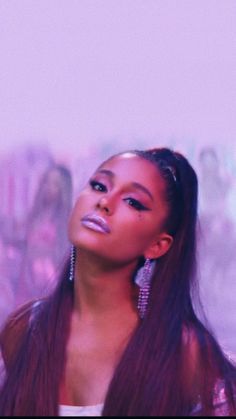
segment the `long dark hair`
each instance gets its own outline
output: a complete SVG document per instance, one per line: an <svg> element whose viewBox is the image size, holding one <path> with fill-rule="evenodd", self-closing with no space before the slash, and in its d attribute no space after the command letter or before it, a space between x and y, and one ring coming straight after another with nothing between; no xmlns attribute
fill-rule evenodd
<svg viewBox="0 0 236 419"><path fill-rule="evenodd" d="M166 183L166 200L169 210L163 229L174 237L173 243L169 251L158 260L153 280L147 314L131 339L116 370L107 395L103 413L107 415L117 414L122 416L131 415L137 416L168 415L172 416L189 414L201 399L201 415L213 414L214 388L217 380L223 380L225 385L229 408L235 409L232 393L233 387L230 380L236 384L236 371L229 361L224 355L215 339L208 331L197 317L194 310L191 296L197 288L196 277L197 208L198 186L196 173L185 157L181 154L165 148L161 148L145 151L134 151L137 155L154 163ZM195 360L191 358L193 352L197 354ZM191 366L191 362L196 362L196 366Z"/></svg>
<svg viewBox="0 0 236 419"><path fill-rule="evenodd" d="M189 415L200 399L201 405L201 415L213 415L214 390L217 383L223 381L230 413L235 413L233 394L236 375L235 369L225 356L213 336L196 316L193 306L191 295L196 276L196 234L197 212L197 178L195 172L185 157L166 148L161 148L145 151L132 151L138 156L152 162L166 182L166 200L169 210L162 228L174 237L173 245L167 253L158 260L152 283L148 308L145 316L133 334L120 360L110 384L103 409L103 416L182 416ZM73 306L73 285L68 281L69 271L68 265L55 292L36 307L34 318L30 323L30 327L21 328L21 337L17 352L6 348L7 332L2 331L2 345L8 372L0 399L0 414L5 415L57 415L59 399L58 394L66 359L65 349L69 331L70 316ZM13 321L17 324L17 315Z"/></svg>
<svg viewBox="0 0 236 419"><path fill-rule="evenodd" d="M59 387L64 371L66 352L66 344L69 333L70 318L73 306L73 281L68 281L70 265L67 261L61 276L61 279L53 293L48 297L35 302L30 302L19 308L9 319L1 333L0 340L2 354L6 369L6 377L0 395L0 415L5 416L58 416Z"/></svg>

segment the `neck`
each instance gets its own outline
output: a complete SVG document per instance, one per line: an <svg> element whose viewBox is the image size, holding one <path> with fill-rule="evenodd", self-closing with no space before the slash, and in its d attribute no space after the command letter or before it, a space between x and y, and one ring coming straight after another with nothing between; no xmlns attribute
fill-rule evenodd
<svg viewBox="0 0 236 419"><path fill-rule="evenodd" d="M127 318L127 314L137 317L137 288L132 282L132 276L137 262L134 262L120 266L108 263L97 258L80 251L75 263L74 272L75 289L74 304L75 310L81 318L93 318L111 321L111 317Z"/></svg>

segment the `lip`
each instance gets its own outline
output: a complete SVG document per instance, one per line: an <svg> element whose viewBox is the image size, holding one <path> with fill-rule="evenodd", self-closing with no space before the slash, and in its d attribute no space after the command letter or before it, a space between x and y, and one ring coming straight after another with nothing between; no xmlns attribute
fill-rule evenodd
<svg viewBox="0 0 236 419"><path fill-rule="evenodd" d="M99 232L108 234L111 232L109 227L108 224L105 219L97 214L93 213L91 214L87 214L86 216L82 217L81 222L82 225L92 230Z"/></svg>

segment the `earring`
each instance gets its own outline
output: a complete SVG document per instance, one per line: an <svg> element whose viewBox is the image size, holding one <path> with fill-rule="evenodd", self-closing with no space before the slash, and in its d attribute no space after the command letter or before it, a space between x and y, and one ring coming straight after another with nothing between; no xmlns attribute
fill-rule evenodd
<svg viewBox="0 0 236 419"><path fill-rule="evenodd" d="M143 267L139 269L138 273L135 279L135 283L137 283L140 288L139 292L137 309L138 308L140 319L144 318L147 308L151 282L153 272L155 265L155 259L153 262L152 260L147 258L145 262Z"/></svg>
<svg viewBox="0 0 236 419"><path fill-rule="evenodd" d="M72 245L71 247L70 256L70 266L69 277L69 281L73 281L74 279L74 271L75 265L76 251L75 246Z"/></svg>

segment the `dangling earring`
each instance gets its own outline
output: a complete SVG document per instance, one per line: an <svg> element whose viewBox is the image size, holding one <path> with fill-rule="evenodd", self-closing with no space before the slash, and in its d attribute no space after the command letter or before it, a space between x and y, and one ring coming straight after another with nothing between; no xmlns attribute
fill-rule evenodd
<svg viewBox="0 0 236 419"><path fill-rule="evenodd" d="M140 319L144 318L147 308L151 282L153 272L155 265L155 259L153 262L151 259L147 258L145 262L143 267L139 269L138 273L135 279L135 281L139 286L140 287L138 299L138 306L137 306L139 313Z"/></svg>
<svg viewBox="0 0 236 419"><path fill-rule="evenodd" d="M76 251L75 246L72 245L71 247L70 256L70 266L69 277L69 281L73 281L74 279L74 271L75 265Z"/></svg>

